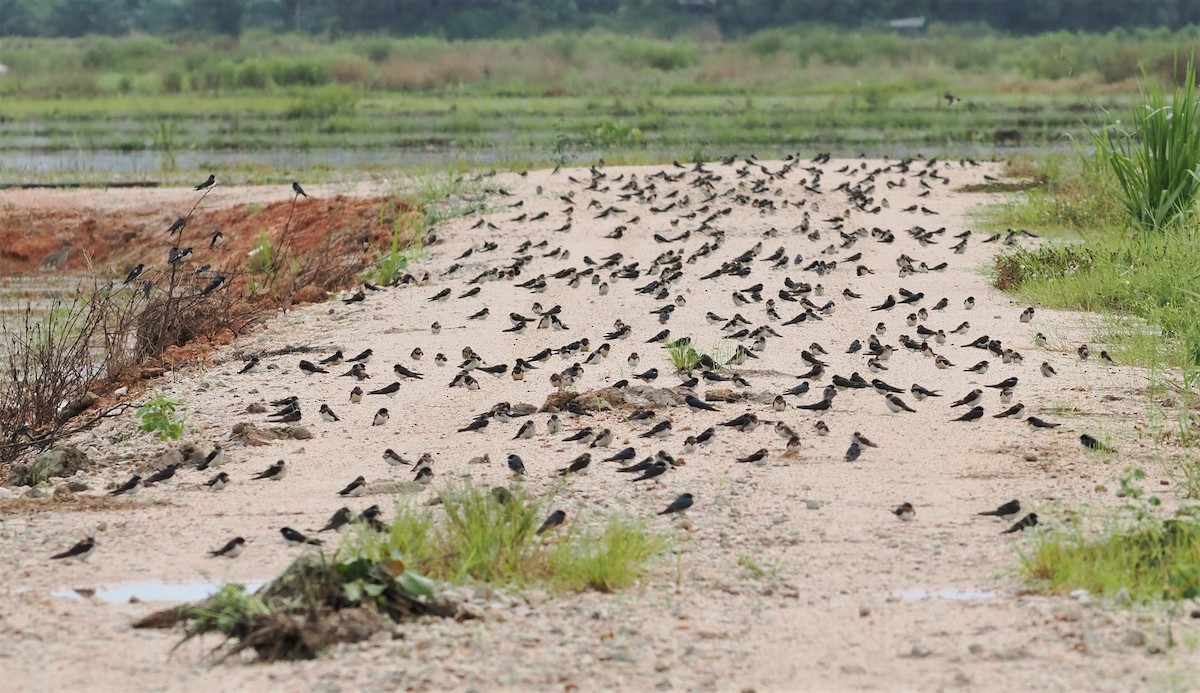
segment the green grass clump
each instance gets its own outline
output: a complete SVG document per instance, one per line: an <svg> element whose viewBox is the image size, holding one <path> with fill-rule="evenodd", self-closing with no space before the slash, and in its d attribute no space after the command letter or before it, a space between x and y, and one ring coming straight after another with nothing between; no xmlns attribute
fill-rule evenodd
<svg viewBox="0 0 1200 693"><path fill-rule="evenodd" d="M1098 539L1088 540L1080 533L1067 530L1040 534L1030 555L1023 557L1023 569L1029 578L1043 583L1049 591L1060 593L1082 588L1097 596L1112 595L1124 588L1135 602L1189 599L1200 596L1200 524L1189 519L1142 522L1133 532L1115 532Z"/></svg>
<svg viewBox="0 0 1200 693"><path fill-rule="evenodd" d="M570 591L612 591L630 586L645 574L651 560L666 548L666 540L650 533L643 524L614 515L607 518L602 528L594 529L585 518L569 518L566 524L539 536L535 533L549 511L519 488L485 491L467 485L446 490L436 510L400 506L387 534L363 528L347 533L338 551L339 561L350 555L362 555L378 559L391 555L427 577L457 584L473 582L516 587L544 585Z"/></svg>
<svg viewBox="0 0 1200 693"><path fill-rule="evenodd" d="M182 405L180 401L158 393L145 404L137 409L134 416L141 422L141 431L157 434L161 440L179 440L184 434L184 418L178 412Z"/></svg>
<svg viewBox="0 0 1200 693"><path fill-rule="evenodd" d="M701 355L690 343L679 344L667 348L667 354L674 368L680 372L690 372L698 366Z"/></svg>
<svg viewBox="0 0 1200 693"><path fill-rule="evenodd" d="M1126 211L1132 223L1145 232L1162 231L1172 225L1193 208L1200 186L1200 105L1195 96L1196 66L1188 62L1181 88L1176 88L1169 99L1158 82L1149 82L1143 94L1144 103L1132 111L1132 131L1108 127L1092 132L1098 157L1112 172L1119 186Z"/></svg>

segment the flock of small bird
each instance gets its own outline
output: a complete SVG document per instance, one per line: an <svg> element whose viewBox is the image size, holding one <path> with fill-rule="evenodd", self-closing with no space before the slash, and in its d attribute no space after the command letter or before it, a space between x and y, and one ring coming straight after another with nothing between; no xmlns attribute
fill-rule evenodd
<svg viewBox="0 0 1200 693"><path fill-rule="evenodd" d="M625 319L587 336L571 324L590 320L556 304L485 305L463 318L479 325L471 334L507 340L530 356L495 363L467 344L453 361L443 352L431 359L449 388L462 388L481 400L490 388L485 376L532 382L547 393L573 391L605 362L625 363L629 378L589 383L643 403L597 409L578 396L551 410L497 401L464 422L455 435L469 437L506 428L507 468L516 481L528 476L525 445L554 439L584 447L582 453L546 474L565 479L600 468L633 483L672 484L686 457L720 439L737 446L760 426L769 426L783 442L782 451L766 446L729 456L730 464L760 465L796 456L807 439L835 435L827 420L858 392L879 394L879 409L900 417L933 407L955 425L981 421L996 404L992 419L1022 421L1033 430L1057 428L1060 424L1030 415L1018 394L1029 370L1020 351L984 334L971 337L974 328L962 313L975 308L975 299L926 296L922 277L946 270L948 261L909 254L964 254L970 242L1012 245L1033 234L1012 230L986 236L918 223L939 213L920 202L898 210L915 218L909 229L885 229L870 223L894 195L924 198L949 182L948 172L978 165L911 158L877 165L854 161L833 171L828 154L806 161L794 155L771 166L751 157L672 166L655 172L609 174L602 162L577 175L554 170L555 192L538 187L538 196L558 195L559 209L528 213L500 187L495 208L470 227L471 246L452 259L437 250L445 242L431 229L424 240L435 259L389 286L366 285L342 301L346 311L374 301L404 300L429 305L497 298L488 286L499 282L537 296L553 291L591 290L600 298L621 291L625 310L646 310L660 326L643 334ZM393 354L408 346L374 343L308 360L253 355L230 372L247 377L273 362L284 371L333 383L349 378L342 403L319 402L319 420L341 422L337 408L399 398L405 412L421 411L406 397L406 382L433 378L420 345L383 375L371 365L376 351ZM906 387L885 380L896 360L917 360L962 382L954 394L912 382ZM585 215L612 223L603 240L616 249L605 257L575 256L573 221ZM774 343L796 355L793 374L767 373L796 383L755 389L753 363ZM434 480L436 462L428 451L412 461L390 447L380 453L387 466L407 468L418 485ZM734 208L760 219L758 240L743 249L726 249ZM317 533L335 531L357 521L385 530L378 504L357 513L341 506ZM1015 520L1006 534L1038 525L1038 516L1014 499L979 515ZM308 401L289 395L274 400L267 421L286 425L303 421ZM854 289L855 278L895 271L896 289L872 301ZM173 464L145 478L136 475L110 493L120 495L173 480L182 470ZM701 312L716 336L672 332L670 323L686 312ZM855 463L879 446L859 431L851 433L842 462ZM852 329L856 337L840 345L829 341L838 314L869 317ZM681 487L659 515L678 516L702 500ZM894 267L865 265L863 246L876 243L894 254ZM652 238L661 251L638 258L623 249L636 233ZM289 464L282 458L249 478L251 482L284 480ZM788 206L802 211L799 223L782 230L769 223ZM371 492L363 474L336 493L349 499ZM282 526L282 538L292 544L320 544L322 539ZM218 444L197 468L215 470L230 460ZM556 508L536 531L541 535L567 522L566 510ZM247 541L239 535L210 554L236 558ZM219 471L202 485L215 493L232 484L230 473ZM90 538L53 558L86 557L96 546ZM367 418L372 427L387 427L392 413L383 405ZM631 444L608 455L625 428L641 429ZM914 520L917 508L906 501L890 511L901 521ZM438 336L454 312L439 311L427 331ZM806 413L808 432L784 420L789 409ZM1086 433L1079 440L1087 448L1109 452L1112 448ZM652 390L668 390L673 405L653 404ZM1057 371L1044 360L1034 377L1053 378ZM1032 306L1011 319L1030 324L1036 315ZM840 185L828 188L822 180L831 173L844 177ZM489 328L489 317L507 313L506 325ZM1012 374L992 382L984 376L993 368ZM713 356L697 347L715 341L722 345ZM723 413L730 402L746 408L735 416ZM1082 344L1077 358L1087 361L1090 350ZM1046 339L1038 332L1032 342L1041 349ZM568 365L560 370L551 365L554 356ZM621 353L620 343L641 345ZM659 364L639 371L644 359ZM688 299L702 294L698 310ZM849 372L834 372L835 359ZM487 454L470 462L490 463Z"/></svg>

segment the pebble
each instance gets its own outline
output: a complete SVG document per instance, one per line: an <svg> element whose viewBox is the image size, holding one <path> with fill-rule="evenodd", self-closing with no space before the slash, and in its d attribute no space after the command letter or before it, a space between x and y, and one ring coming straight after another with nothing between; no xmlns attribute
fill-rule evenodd
<svg viewBox="0 0 1200 693"><path fill-rule="evenodd" d="M842 665L840 668L840 672L844 675L860 675L866 673L866 669L860 665L854 664Z"/></svg>
<svg viewBox="0 0 1200 693"><path fill-rule="evenodd" d="M1130 647L1141 647L1145 645L1147 640L1145 634L1138 630L1129 630L1124 636L1122 640L1123 644Z"/></svg>
<svg viewBox="0 0 1200 693"><path fill-rule="evenodd" d="M820 509L821 505L820 501L810 499L805 501L806 509L811 510L815 510Z"/></svg>
<svg viewBox="0 0 1200 693"><path fill-rule="evenodd" d="M532 606L538 606L546 602L548 595L543 590L529 590L524 594L526 603Z"/></svg>
<svg viewBox="0 0 1200 693"><path fill-rule="evenodd" d="M921 642L917 642L912 645L910 656L916 658L922 658L930 656L932 654L932 650L928 646Z"/></svg>

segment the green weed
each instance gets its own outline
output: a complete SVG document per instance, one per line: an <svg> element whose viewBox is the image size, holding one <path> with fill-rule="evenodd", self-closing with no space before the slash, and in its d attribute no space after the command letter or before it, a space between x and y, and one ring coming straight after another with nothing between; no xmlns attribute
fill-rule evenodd
<svg viewBox="0 0 1200 693"><path fill-rule="evenodd" d="M141 431L157 434L161 440L177 440L183 437L185 421L178 410L183 408L180 401L159 393L135 411L135 416L141 423Z"/></svg>

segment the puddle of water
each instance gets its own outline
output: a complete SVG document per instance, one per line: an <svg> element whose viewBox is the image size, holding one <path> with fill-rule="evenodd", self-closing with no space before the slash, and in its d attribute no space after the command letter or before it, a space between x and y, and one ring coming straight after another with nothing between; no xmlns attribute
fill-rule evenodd
<svg viewBox="0 0 1200 693"><path fill-rule="evenodd" d="M62 588L53 592L52 596L76 599L85 599L85 592L94 588L94 597L107 603L125 603L134 598L144 602L166 601L171 602L200 601L219 591L228 583L210 581L182 583L172 583L157 581L126 583L111 587L81 588ZM248 593L260 588L264 583L259 581L242 583Z"/></svg>
<svg viewBox="0 0 1200 693"><path fill-rule="evenodd" d="M893 592L893 596L905 601L914 601L930 599L941 599L955 601L964 601L982 599L994 599L998 594L994 591L967 589L962 590L950 589L934 590L918 589L909 589Z"/></svg>

